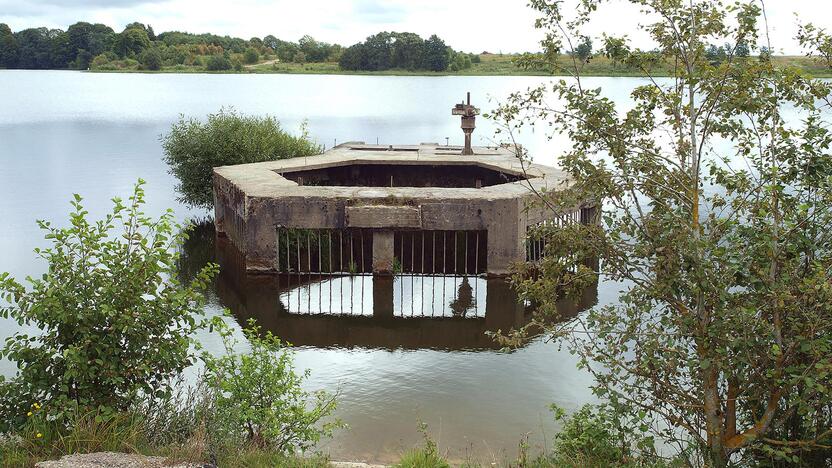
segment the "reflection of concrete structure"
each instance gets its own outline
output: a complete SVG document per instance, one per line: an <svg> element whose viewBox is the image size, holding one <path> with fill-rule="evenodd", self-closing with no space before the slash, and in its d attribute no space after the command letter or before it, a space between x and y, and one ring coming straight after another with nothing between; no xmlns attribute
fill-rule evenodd
<svg viewBox="0 0 832 468"><path fill-rule="evenodd" d="M592 222L596 218L594 203L580 204L558 215L546 210L525 210L535 198L534 191L563 189L569 181L565 173L557 169L535 164L522 164L509 149L498 147L473 147L470 155L460 154L461 148L426 144L410 146L386 146L345 143L318 156L214 168L214 187L217 233L228 237L245 256L246 270L290 273L323 272L389 274L393 272L507 275L511 263L527 259L526 227L543 222ZM462 105L458 112L463 118L467 143L473 130L474 106Z"/></svg>
<svg viewBox="0 0 832 468"><path fill-rule="evenodd" d="M446 306L439 316L413 314L408 307L413 303L403 300L404 308L397 299L396 286L399 278L378 275L351 277L371 282L359 305L339 308L330 306L327 310L341 310L337 314L315 313L321 302L314 302L307 308L305 300L338 302L338 297L327 298L326 290L318 289L335 279L351 279L340 275L259 275L246 273L241 254L227 240L219 239L216 255L222 268L218 280L217 289L221 302L231 310L241 323L253 317L259 324L294 345L397 348L470 349L496 349L500 347L485 332L501 330L505 331L528 324L531 312L518 301L516 295L504 280L496 278L486 280L469 277L468 282L480 281L485 291L474 292L470 282L468 292L460 294L462 280L456 281L457 290L448 289L443 300ZM595 303L597 292L593 289L577 304L570 301L560 301L564 318L569 318ZM454 301L469 302L467 316L457 315ZM312 291L298 305L294 302L304 290ZM429 296L437 292L426 290L424 294Z"/></svg>

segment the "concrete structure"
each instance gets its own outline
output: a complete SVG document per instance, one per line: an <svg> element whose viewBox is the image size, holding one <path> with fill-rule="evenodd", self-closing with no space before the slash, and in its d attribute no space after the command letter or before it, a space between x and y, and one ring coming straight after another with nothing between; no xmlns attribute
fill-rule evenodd
<svg viewBox="0 0 832 468"><path fill-rule="evenodd" d="M536 164L521 163L509 149L497 147L473 147L474 155L461 155L462 148L427 144L407 146L383 146L348 141L317 156L214 168L215 217L218 234L227 236L244 257L247 271L282 272L372 273L382 275L400 271L430 274L471 274L506 275L513 262L537 258L526 242L527 227L543 222L593 222L597 216L594 205L586 202L560 214L534 207L538 192L563 189L569 183L567 175L557 169Z"/></svg>

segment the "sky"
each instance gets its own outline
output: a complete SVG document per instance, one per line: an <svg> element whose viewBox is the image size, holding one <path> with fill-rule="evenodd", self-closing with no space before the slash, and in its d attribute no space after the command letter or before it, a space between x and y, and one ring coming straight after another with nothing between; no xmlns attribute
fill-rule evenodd
<svg viewBox="0 0 832 468"><path fill-rule="evenodd" d="M272 35L285 40L297 40L306 33L321 41L352 45L379 31L405 31L419 33L423 38L436 33L455 49L470 52L510 53L537 50L542 33L533 27L536 13L527 6L528 0L239 0L232 1L203 0L0 0L0 22L8 23L12 30L44 26L63 29L77 21L101 22L120 32L126 24L136 21L152 25L156 32L176 30L198 33L207 32L246 38ZM798 54L802 51L794 39L798 14L801 19L832 30L832 0L766 0L773 48L779 53ZM628 34L636 47L651 48L648 38L638 30L638 24L647 20L637 9L624 5L624 0L612 0L612 4L588 27L589 35L598 38L604 32L615 35Z"/></svg>

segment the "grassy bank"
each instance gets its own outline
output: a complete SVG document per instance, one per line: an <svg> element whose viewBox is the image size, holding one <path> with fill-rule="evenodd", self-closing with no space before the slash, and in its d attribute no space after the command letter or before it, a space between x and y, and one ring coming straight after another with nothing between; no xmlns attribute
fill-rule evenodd
<svg viewBox="0 0 832 468"><path fill-rule="evenodd" d="M141 73L249 73L272 74L328 74L351 75L408 76L549 76L553 75L552 71L541 69L521 69L514 64L515 55L485 54L480 56L480 62L472 64L471 68L455 71L434 72L418 70L393 69L380 71L345 71L340 69L337 62L309 63L282 63L267 60L255 65L249 65L238 71L233 70L214 72L207 72L203 66L191 66L179 65L172 67L165 67L155 72L148 72L133 66L114 70L92 70L96 72ZM642 71L614 63L602 55L592 59L583 67L582 74L588 76L623 77L642 76ZM801 56L776 56L771 59L778 67L793 66L803 69L812 76L821 78L832 77L832 71L818 60ZM569 76L569 61L565 58L561 61L562 65L553 74ZM669 63L653 71L654 76L672 76ZM758 60L754 57L747 60Z"/></svg>

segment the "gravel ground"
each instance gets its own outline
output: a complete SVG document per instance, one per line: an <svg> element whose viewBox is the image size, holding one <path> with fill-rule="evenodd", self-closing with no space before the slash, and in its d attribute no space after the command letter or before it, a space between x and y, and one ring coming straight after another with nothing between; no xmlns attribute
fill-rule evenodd
<svg viewBox="0 0 832 468"><path fill-rule="evenodd" d="M67 455L58 460L41 462L36 464L36 468L141 468L198 468L204 466L197 464L182 464L172 465L163 457L155 457L131 454L108 452L99 452L99 453Z"/></svg>
<svg viewBox="0 0 832 468"><path fill-rule="evenodd" d="M163 468L213 468L213 465L188 464L180 464L172 465L164 457L142 456L144 455L107 452L99 452L99 453L67 455L58 460L41 462L36 464L36 468ZM332 462L331 467L336 468L387 468L383 465L370 465L362 463L338 462Z"/></svg>

